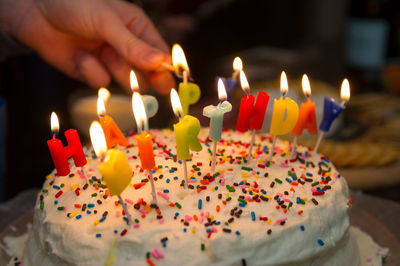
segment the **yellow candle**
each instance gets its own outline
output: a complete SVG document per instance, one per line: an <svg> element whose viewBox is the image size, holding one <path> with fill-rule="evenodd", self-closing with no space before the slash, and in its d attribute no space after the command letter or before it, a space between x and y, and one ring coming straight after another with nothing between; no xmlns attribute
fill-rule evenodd
<svg viewBox="0 0 400 266"><path fill-rule="evenodd" d="M186 160L190 158L190 153L189 149L195 151L201 151L202 147L197 137L200 131L200 123L198 119L190 115L186 115L176 124L174 124L174 128L177 148L177 158L179 159Z"/></svg>
<svg viewBox="0 0 400 266"><path fill-rule="evenodd" d="M118 150L110 149L107 153L106 157L103 163L100 164L99 169L107 186L109 190L112 195L120 195L129 184L133 174L133 172L130 166L124 153Z"/></svg>
<svg viewBox="0 0 400 266"><path fill-rule="evenodd" d="M282 95L279 99L275 99L274 102L273 111L270 129L270 133L275 136L279 135L283 135L289 133L293 129L297 122L299 114L299 108L296 102L295 102L289 97L283 98L288 89L286 74L282 71L281 82L281 89Z"/></svg>

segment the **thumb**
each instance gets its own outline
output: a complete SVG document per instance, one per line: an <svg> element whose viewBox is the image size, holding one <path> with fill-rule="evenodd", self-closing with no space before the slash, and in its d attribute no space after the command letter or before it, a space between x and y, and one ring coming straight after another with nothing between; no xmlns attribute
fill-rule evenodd
<svg viewBox="0 0 400 266"><path fill-rule="evenodd" d="M129 63L143 70L154 70L160 67L161 63L167 59L168 55L156 48L143 41L133 34L129 30L115 14L115 13L108 12L106 17L100 19L97 27L100 36L106 41ZM145 16L139 8L137 16Z"/></svg>

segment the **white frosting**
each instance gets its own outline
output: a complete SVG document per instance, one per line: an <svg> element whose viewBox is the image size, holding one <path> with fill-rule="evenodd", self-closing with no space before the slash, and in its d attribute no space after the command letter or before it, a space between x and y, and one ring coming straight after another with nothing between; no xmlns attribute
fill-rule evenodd
<svg viewBox="0 0 400 266"><path fill-rule="evenodd" d="M277 141L277 154L273 157L274 165L262 168L268 155L264 152L264 146L270 147L270 139L257 135L254 155L260 154L246 165L254 170L242 169L243 164L231 163L226 156L232 156L232 162L238 156L246 158L250 135L230 131L222 133L223 140L218 144L217 161L222 158L226 162L218 164L216 169L220 174L201 191L197 192L196 188L210 169L209 165L210 159L208 148L203 142L203 151L193 154L192 161L187 162L189 173L196 179L191 183L195 188L185 190L180 184L183 179L182 164L173 161L162 147L167 144L166 149L175 154L174 135L170 130L152 131L155 141L156 165L163 166L154 173L156 190L168 196L169 201L158 195L158 205L163 219L158 219L155 209L141 205L140 210L133 208L131 202L135 203L141 198L151 203L151 185L149 181L138 190L129 185L122 194L122 199L128 199L128 209L134 219L139 219L139 228L129 227L120 215L123 207L115 206L116 196L103 198L106 189L82 188L86 181L72 167L73 177L56 177L52 174L42 187L49 192L42 192L44 208L40 209L40 198L38 197L34 217L34 229L28 240L22 261L24 265L147 265L146 252L160 251L164 257L158 259L152 254L150 258L157 265L241 265L243 258L248 265L359 265L358 249L348 232L349 226L349 197L347 183L338 174L331 163L325 161L322 170L331 169L324 178L330 175L329 188L324 195L312 195L312 189L323 188L326 184L311 185L317 181L321 181L318 164L321 160L318 154L305 159L305 164L298 161L284 163L289 159L287 142ZM126 152L134 173L131 183L135 185L148 177L145 171L140 172L140 160L131 157L138 155L135 139L130 136L129 141L135 145L129 148L118 148ZM287 182L288 172L292 167L298 178L311 178L305 185ZM90 160L85 168L87 175L100 178L97 167L99 160ZM250 183L245 195L239 186L235 186L235 192L229 192L226 186L243 181ZM259 194L272 199L250 202L247 197L256 195L255 189L259 189ZM238 198L242 194L247 201L246 207L239 207ZM231 215L231 210L236 207L243 212L239 218ZM74 204L86 204L93 203L95 208L76 208ZM287 214L277 202L276 195L286 204ZM82 218L69 218L66 214L78 211ZM77 184L82 192L79 196L70 188ZM206 217L210 217L216 224L205 227ZM207 137L207 130L201 130L199 138L204 141ZM104 221L94 226L106 210L108 214ZM297 147L303 158L307 148ZM201 175L191 166L199 164ZM191 216L186 227L181 220ZM164 248L160 240L169 237ZM297 197L302 198L305 204L296 203ZM56 199L54 195L63 190L63 194ZM231 228L231 233L223 232L223 228ZM177 202L181 205L181 209L171 205ZM261 221L259 217L268 217L268 221ZM119 235L125 229L129 229L124 236ZM235 221L225 225L232 216ZM208 238L207 230L214 230ZM197 208L202 199L202 209ZM251 220L253 211L255 215L255 221ZM318 201L318 205L312 202L312 198ZM275 178L281 179L282 183L278 183ZM215 211L218 204L221 211ZM176 166L177 171L169 172ZM50 183L61 188L53 188ZM67 210L57 210L65 206ZM263 188L267 194L260 193ZM174 220L175 213L180 214ZM271 181L276 184L271 188ZM293 205L288 209L290 201ZM201 249L202 243L206 249ZM145 218L141 217L144 211ZM92 155L90 150L87 155Z"/></svg>

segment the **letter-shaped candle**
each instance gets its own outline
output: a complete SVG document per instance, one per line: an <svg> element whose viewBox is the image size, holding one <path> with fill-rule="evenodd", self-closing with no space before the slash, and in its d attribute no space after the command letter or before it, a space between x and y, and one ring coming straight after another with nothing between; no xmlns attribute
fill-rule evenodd
<svg viewBox="0 0 400 266"><path fill-rule="evenodd" d="M297 136L301 135L304 129L308 129L307 130L309 134L317 134L318 130L317 131L316 117L315 108L315 104L310 98L311 94L311 90L310 83L308 77L304 74L302 78L302 86L303 92L307 99L307 101L302 103L300 108L299 117L296 124L291 133L294 137L292 148L292 154L295 154L296 148Z"/></svg>
<svg viewBox="0 0 400 266"><path fill-rule="evenodd" d="M209 135L210 139L214 142L213 150L212 159L211 171L213 172L215 168L216 156L216 147L217 143L221 138L223 121L223 117L226 112L230 112L232 109L232 105L226 100L227 96L222 79L218 79L218 94L220 102L217 106L210 105L203 108L203 115L210 118L210 126Z"/></svg>
<svg viewBox="0 0 400 266"><path fill-rule="evenodd" d="M200 87L196 83L188 82L189 74L190 74L189 69L184 52L180 45L174 43L172 50L172 59L174 68L177 76L182 76L183 82L179 83L179 95L183 110L183 114L186 115L189 113L189 105L195 104L199 100L201 93Z"/></svg>
<svg viewBox="0 0 400 266"><path fill-rule="evenodd" d="M113 146L119 145L124 146L128 146L128 142L124 135L114 121L112 117L106 114L104 100L102 97L98 97L97 104L97 112L99 117L99 121L103 129L105 136L106 141L108 148L115 147Z"/></svg>
<svg viewBox="0 0 400 266"><path fill-rule="evenodd" d="M260 91L257 95L257 100L254 106L255 97L249 94L250 88L247 79L243 71L241 69L240 74L240 78L242 89L246 92L246 96L242 97L238 116L237 120L236 129L241 132L246 132L249 128L253 130L258 130L262 128L266 110L268 105L269 96L266 92Z"/></svg>
<svg viewBox="0 0 400 266"><path fill-rule="evenodd" d="M132 220L130 215L126 207L124 202L121 197L121 194L129 184L131 179L133 175L133 172L130 166L124 153L120 151L113 149L107 150L107 146L105 137L104 132L100 124L96 121L93 121L90 127L90 136L93 147L97 157L101 158L105 158L103 162L99 164L99 169L106 184L112 196L113 195L117 195L122 206L128 218L129 224L132 224Z"/></svg>
<svg viewBox="0 0 400 266"><path fill-rule="evenodd" d="M197 137L200 131L200 123L198 119L192 116L188 115L183 116L181 103L180 102L179 97L175 89L172 89L170 94L172 107L177 117L179 117L179 123L174 124L174 128L176 143L177 154L177 158L183 160L184 167L185 181L185 185L187 188L187 169L186 162L190 157L190 150L197 151L201 151L202 147Z"/></svg>
<svg viewBox="0 0 400 266"><path fill-rule="evenodd" d="M57 171L57 175L61 176L65 176L70 173L70 169L68 161L69 158L72 157L74 161L76 167L83 167L87 163L77 131L75 129L71 129L67 130L64 134L67 140L69 146L63 147L61 140L57 139L56 136L59 130L59 124L57 116L54 112L51 115L51 127L53 134L53 138L47 141L48 146L53 160L54 165Z"/></svg>
<svg viewBox="0 0 400 266"><path fill-rule="evenodd" d="M350 86L348 80L344 79L342 83L341 90L341 97L342 101L341 104L335 102L334 98L325 97L324 101L324 105L323 118L319 127L321 131L318 137L314 151L317 152L321 141L325 132L328 132L331 126L333 121L342 113L345 108L345 106L350 98Z"/></svg>
<svg viewBox="0 0 400 266"><path fill-rule="evenodd" d="M141 95L144 105L146 113L147 118L149 118L153 117L157 113L159 105L157 100L154 96L148 95ZM137 78L133 70L131 70L130 73L130 85L132 92L139 92L139 87L138 83Z"/></svg>
<svg viewBox="0 0 400 266"><path fill-rule="evenodd" d="M270 151L270 155L268 161L271 161L273 155L276 142L276 135L283 135L289 133L294 127L297 121L299 114L299 108L296 102L288 97L284 98L288 90L288 85L286 75L284 70L281 75L281 95L280 99L274 99L274 103L272 116L270 130L270 134L274 136L273 144Z"/></svg>
<svg viewBox="0 0 400 266"><path fill-rule="evenodd" d="M224 83L226 88L227 96L228 100L230 98L237 84L237 80L239 76L240 71L243 69L243 65L242 61L239 57L235 57L233 63L233 67L234 71L231 77L227 78Z"/></svg>
<svg viewBox="0 0 400 266"><path fill-rule="evenodd" d="M268 105L269 96L266 92L260 91L257 95L256 103L254 106L255 97L249 94L250 89L249 84L242 69L240 72L240 80L242 89L246 92L246 96L242 97L238 116L237 120L236 129L241 132L245 132L249 129L249 125L252 130L252 135L247 160L248 161L250 160L254 143L256 131L262 128L266 110Z"/></svg>

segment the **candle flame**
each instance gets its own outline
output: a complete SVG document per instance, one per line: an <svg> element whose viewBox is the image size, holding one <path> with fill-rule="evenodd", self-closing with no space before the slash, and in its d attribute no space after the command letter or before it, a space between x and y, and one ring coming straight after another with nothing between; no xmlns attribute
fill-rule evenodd
<svg viewBox="0 0 400 266"><path fill-rule="evenodd" d="M250 87L249 89L249 84L247 80L246 76L243 70L240 70L240 80L242 89L246 92L249 93Z"/></svg>
<svg viewBox="0 0 400 266"><path fill-rule="evenodd" d="M137 78L135 73L132 69L130 72L130 86L132 91L134 92L139 90L139 87Z"/></svg>
<svg viewBox="0 0 400 266"><path fill-rule="evenodd" d="M145 107L141 96L138 92L134 92L132 98L132 107L137 126L138 132L139 134L142 130L147 131L148 131L148 122Z"/></svg>
<svg viewBox="0 0 400 266"><path fill-rule="evenodd" d="M109 91L105 88L103 87L98 90L98 97L103 99L104 103L107 104L109 100L111 95Z"/></svg>
<svg viewBox="0 0 400 266"><path fill-rule="evenodd" d="M227 96L224 84L221 78L219 78L218 81L218 96L220 101L223 101L227 99Z"/></svg>
<svg viewBox="0 0 400 266"><path fill-rule="evenodd" d="M242 61L239 57L235 57L233 63L233 67L234 71L239 71L243 69L243 65Z"/></svg>
<svg viewBox="0 0 400 266"><path fill-rule="evenodd" d="M104 101L105 100L101 97L98 97L97 102L97 113L99 117L101 117L105 116L106 112Z"/></svg>
<svg viewBox="0 0 400 266"><path fill-rule="evenodd" d="M346 77L342 82L341 91L341 98L343 102L347 102L350 98L350 87L349 82Z"/></svg>
<svg viewBox="0 0 400 266"><path fill-rule="evenodd" d="M286 74L283 70L281 74L280 86L280 90L283 96L284 95L287 93L288 89L288 84Z"/></svg>
<svg viewBox="0 0 400 266"><path fill-rule="evenodd" d="M94 150L97 157L104 157L107 151L107 145L105 137L104 132L99 122L95 121L93 121L90 126L90 137L92 144Z"/></svg>
<svg viewBox="0 0 400 266"><path fill-rule="evenodd" d="M58 135L59 129L59 121L57 116L55 112L52 112L51 115L51 120L50 118L51 126L51 130L54 135Z"/></svg>
<svg viewBox="0 0 400 266"><path fill-rule="evenodd" d="M307 75L305 73L302 78L302 89L304 94L308 97L311 95L311 89L309 80Z"/></svg>
<svg viewBox="0 0 400 266"><path fill-rule="evenodd" d="M177 117L182 118L183 118L183 114L182 107L179 96L177 92L174 88L172 88L170 94L171 103L173 110L174 113Z"/></svg>
<svg viewBox="0 0 400 266"><path fill-rule="evenodd" d="M182 48L179 44L174 44L172 48L172 63L174 67L175 71L178 76L183 76L183 72L185 71L189 72L189 69L184 52Z"/></svg>

